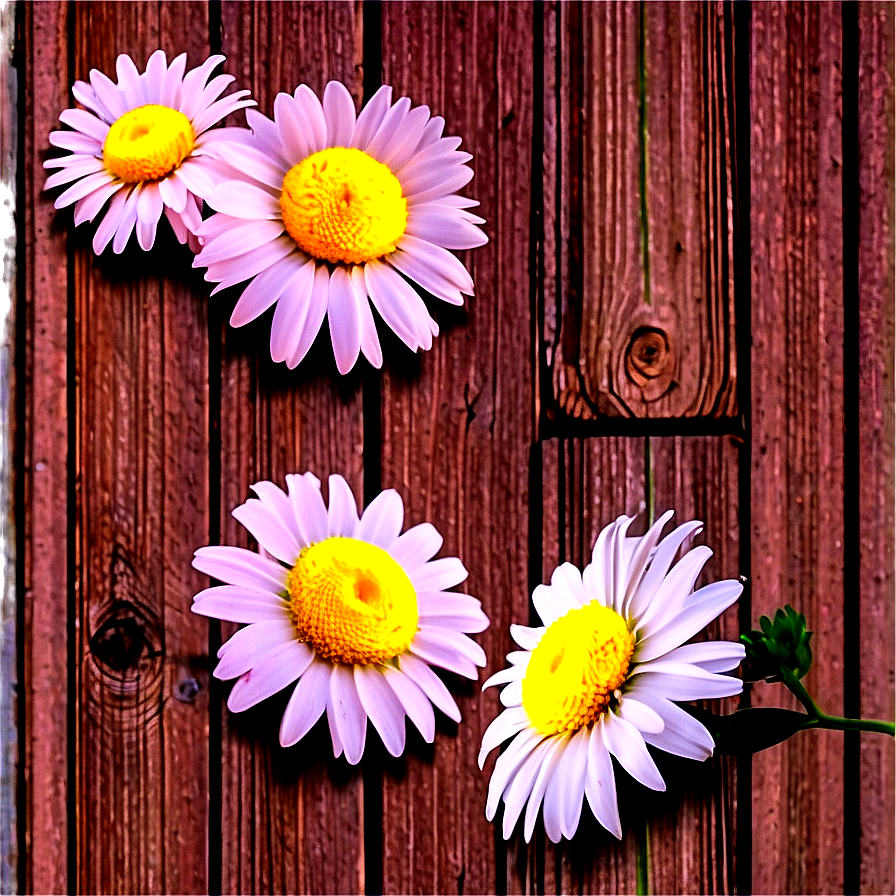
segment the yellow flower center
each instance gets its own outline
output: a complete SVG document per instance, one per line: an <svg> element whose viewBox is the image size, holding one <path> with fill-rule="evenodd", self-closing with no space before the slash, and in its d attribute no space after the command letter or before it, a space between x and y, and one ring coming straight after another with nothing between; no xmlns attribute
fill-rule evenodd
<svg viewBox="0 0 896 896"><path fill-rule="evenodd" d="M284 178L280 201L285 228L301 249L319 260L357 264L371 261L395 250L407 224L407 203L402 194L400 182L388 168L359 149L333 147L313 154L289 170Z"/></svg>
<svg viewBox="0 0 896 896"><path fill-rule="evenodd" d="M616 690L625 681L636 638L628 630L624 619L614 611L594 601L585 606L571 610L549 626L532 653L523 682L523 706L533 726L546 736L576 731L595 722L608 707Z"/></svg>
<svg viewBox="0 0 896 896"><path fill-rule="evenodd" d="M384 550L366 542L346 537L331 537L304 549L287 578L292 617L300 640L310 642L319 656L338 663L368 665L382 663L406 650L417 630L418 613L415 589L401 566Z"/></svg>
<svg viewBox="0 0 896 896"><path fill-rule="evenodd" d="M195 134L190 121L181 112L165 106L150 104L129 111L116 120L110 128L103 147L103 162L109 172L128 184L161 179L178 167L194 148Z"/></svg>

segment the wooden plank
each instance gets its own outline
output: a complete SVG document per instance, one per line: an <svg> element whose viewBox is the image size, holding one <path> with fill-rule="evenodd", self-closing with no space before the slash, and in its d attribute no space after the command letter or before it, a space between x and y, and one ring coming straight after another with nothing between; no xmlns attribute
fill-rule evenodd
<svg viewBox="0 0 896 896"><path fill-rule="evenodd" d="M872 3L859 5L858 84L859 162L859 263L858 280L859 441L860 634L860 716L868 718L894 719L894 480L894 329L894 212L892 187L894 182L894 10L891 4ZM893 740L879 735L860 735L860 893L894 892L894 819L891 796L896 789Z"/></svg>
<svg viewBox="0 0 896 896"><path fill-rule="evenodd" d="M622 513L643 514L646 508L645 445L644 439L609 437L597 439L550 440L542 443L542 560L541 581L549 582L552 571L562 562L570 561L582 569L590 560L594 542L601 529ZM585 805L577 836L555 847L547 841L540 821L528 850L519 835L514 842L507 892L530 893L634 893L636 886L636 826L643 824L643 788L626 780L625 773L617 770L623 838L621 843L599 825Z"/></svg>
<svg viewBox="0 0 896 896"><path fill-rule="evenodd" d="M736 832L736 772L734 756L715 756L703 764L655 753L667 784L667 792L656 801L657 813L650 821L651 892L662 893L729 893L735 890ZM704 530L693 541L708 545L714 552L696 586L740 575L740 537L738 515L738 467L740 443L730 437L649 438L656 516L670 508L676 510L674 524L695 518L704 521ZM738 608L735 604L693 640L737 640L739 632ZM728 698L723 700L702 701L698 705L720 714L736 711L740 698Z"/></svg>
<svg viewBox="0 0 896 896"><path fill-rule="evenodd" d="M753 5L751 194L752 303L751 584L753 620L788 602L805 613L814 632L813 647L817 660L805 683L828 713L843 714L844 501L843 264L841 145L840 7L829 4L767 4ZM757 893L826 893L843 891L843 734L825 731L802 735L753 757L753 890ZM756 705L791 705L782 686L757 685L752 698Z"/></svg>
<svg viewBox="0 0 896 896"><path fill-rule="evenodd" d="M18 892L19 863L18 788L19 748L19 705L16 699L19 688L19 629L16 571L18 562L17 519L14 509L14 491L19 485L16 408L16 396L24 385L15 367L16 357L16 207L18 184L18 153L19 71L13 66L16 41L16 13L14 5L6 4L0 7L0 259L0 416L0 507L4 511L0 526L0 892L9 893Z"/></svg>
<svg viewBox="0 0 896 896"><path fill-rule="evenodd" d="M553 164L545 191L546 204L559 203L557 218L546 229L546 253L552 241L560 256L556 305L549 309L552 286L547 290L543 336L553 387L547 414L563 420L604 417L736 417L733 264L733 25L724 4L560 4L548 13L546 65L554 69L556 125L548 134L555 144L546 146L546 161Z"/></svg>
<svg viewBox="0 0 896 896"><path fill-rule="evenodd" d="M532 58L533 9L529 4L481 3L382 5L383 80L446 119L446 133L461 135L464 149L473 153L474 181L465 192L479 200L491 243L461 256L473 274L477 294L460 311L430 303L442 331L431 350L414 359L392 339L386 345L382 398L382 485L397 488L405 500L406 520L430 520L444 536L443 555L458 555L471 573L463 588L481 599L492 626L478 638L490 660L485 676L501 666L510 647L508 626L528 614L528 525L529 455L534 435L529 273L531 153L533 105ZM383 892L492 892L503 886L504 848L498 832L483 816L492 758L484 776L475 763L483 730L501 708L493 691L481 696L477 685L449 676L449 686L458 697L463 719L458 729L441 718L433 747L413 746L402 760L387 763L383 789Z"/></svg>
<svg viewBox="0 0 896 896"><path fill-rule="evenodd" d="M24 816L24 861L19 886L24 893L71 893L77 882L69 880L68 851L76 833L69 826L68 795L75 796L68 772L70 652L69 604L71 581L67 519L69 464L68 378L67 374L68 310L67 223L53 211L52 199L41 193L45 177L41 164L48 153L47 134L58 126L58 113L71 103L67 81L69 6L64 3L23 4L21 33L27 115L21 119L20 136L23 146L23 228L20 234L19 258L23 268L23 290L17 310L22 340L23 437L21 564L23 728L19 731L23 789L19 804Z"/></svg>
<svg viewBox="0 0 896 896"><path fill-rule="evenodd" d="M77 490L75 511L77 630L78 842L78 889L94 892L207 892L206 855L199 832L207 826L207 628L189 610L191 597L204 579L189 566L193 551L208 539L208 457L207 322L201 286L188 274L191 256L162 226L152 255L132 246L119 257L94 257L88 228L73 234L73 245L75 405ZM207 5L198 2L168 6L98 3L73 6L70 28L73 36L75 77L84 80L92 67L114 73L116 55L128 52L141 70L155 46L185 46L195 66L208 54ZM170 260L159 274L159 257Z"/></svg>
<svg viewBox="0 0 896 896"><path fill-rule="evenodd" d="M279 724L289 691L245 713L233 714L222 708L221 737L221 886L223 892L351 893L364 891L363 792L360 772L335 759L325 720L295 747L285 751L278 743ZM271 362L269 350L270 314L238 331L226 324L237 290L218 298L212 332L222 331L220 509L221 543L247 545L247 533L230 516L231 510L250 496L249 484L268 478L283 486L285 474L310 470L326 482L329 473L343 473L359 500L363 494L363 420L359 370L344 378L336 372L326 326L311 353L294 372ZM270 117L275 94L307 83L319 96L330 78L341 79L360 100L361 7L351 2L301 4L230 2L222 4L222 47L241 86L251 88L260 110ZM237 627L222 624L224 638Z"/></svg>

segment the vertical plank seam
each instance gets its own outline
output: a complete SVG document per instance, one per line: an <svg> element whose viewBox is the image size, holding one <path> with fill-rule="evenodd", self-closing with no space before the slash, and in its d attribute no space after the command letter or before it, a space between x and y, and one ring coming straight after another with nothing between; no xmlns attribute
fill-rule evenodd
<svg viewBox="0 0 896 896"><path fill-rule="evenodd" d="M843 609L844 644L843 671L844 705L833 709L850 718L860 715L860 595L850 591L846 583L855 582L855 589L860 589L860 485L859 481L860 433L859 305L857 300L859 289L859 232L860 220L858 102L859 27L857 5L846 3L841 6L842 22L842 109L843 299L844 315L843 374L844 390L853 394L844 396L843 447L844 468ZM843 753L844 773L844 857L843 880L845 893L858 893L860 888L860 761L858 732L845 732ZM855 299L851 302L845 301L849 294Z"/></svg>

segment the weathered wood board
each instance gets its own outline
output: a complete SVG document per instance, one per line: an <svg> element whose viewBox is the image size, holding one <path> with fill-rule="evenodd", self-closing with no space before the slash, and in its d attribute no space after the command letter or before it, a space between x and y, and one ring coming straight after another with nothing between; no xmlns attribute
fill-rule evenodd
<svg viewBox="0 0 896 896"><path fill-rule="evenodd" d="M434 746L409 733L407 755L394 761L371 735L360 767L334 759L325 724L288 751L276 742L285 693L242 715L224 708L229 686L211 678L215 650L234 629L190 614L191 596L208 582L189 566L194 549L207 543L252 544L230 513L256 481L304 471L344 474L360 502L391 486L403 495L407 523L431 520L471 573L463 588L481 599L493 625L481 635L490 673L504 664L510 622L528 621L531 590L562 561L587 562L596 533L619 514L676 509L678 518L703 518L713 556L707 579L750 575L741 610L731 609L702 637L735 637L742 622L790 601L810 616L817 661L806 683L827 711L893 718L894 8L888 4L724 4L525 2L196 2L18 3L15 62L20 89L15 394L19 776L19 888L24 892L417 892L606 893L635 891L637 839L648 817L652 892L892 893L894 748L883 736L811 732L753 758L667 765L668 793L626 789L621 844L585 813L578 837L555 848L539 829L528 846L518 830L507 844L483 813L488 776L475 766L482 730L500 709L495 691L446 675L464 717L459 726L441 717ZM295 372L269 361L270 314L238 331L227 323L236 293L213 296L170 235L153 252L94 257L88 227L77 229L42 190L48 135L71 100L69 83L129 52L141 67L157 46L196 62L215 51L268 115L277 92L343 80L359 103L381 80L442 116L474 157L469 195L480 200L490 244L464 255L477 289L461 310L429 302L442 330L431 351L414 357L384 329L385 366L338 376L326 330ZM744 699L761 706L786 704L780 685L755 685Z"/></svg>

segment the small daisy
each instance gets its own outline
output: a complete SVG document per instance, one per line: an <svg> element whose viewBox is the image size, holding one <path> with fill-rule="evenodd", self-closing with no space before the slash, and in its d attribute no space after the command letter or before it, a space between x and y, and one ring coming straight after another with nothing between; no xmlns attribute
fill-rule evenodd
<svg viewBox="0 0 896 896"><path fill-rule="evenodd" d="M251 487L257 496L234 510L232 515L255 536L262 553L229 546L203 547L196 552L193 567L228 584L206 589L195 596L192 612L246 625L220 648L214 675L221 679L237 678L226 704L234 712L244 711L297 681L282 718L279 741L285 748L299 742L326 710L335 756L343 753L350 764L358 763L364 751L368 717L392 756L403 753L407 715L428 743L435 733L434 705L456 722L461 713L432 665L475 680L486 661L482 648L464 634L483 631L489 623L477 599L447 590L463 581L468 573L457 557L432 559L443 539L431 524L421 523L400 534L404 514L402 500L394 489L380 493L359 518L353 494L342 476L329 477L329 507L325 505L316 476L287 475L287 493L266 480Z"/></svg>
<svg viewBox="0 0 896 896"><path fill-rule="evenodd" d="M591 562L582 573L568 562L555 569L550 586L538 585L532 599L544 626L533 628L511 625L511 634L521 649L507 655L511 666L493 675L483 686L505 684L499 699L506 708L485 731L479 761L481 769L488 753L507 739L511 742L497 760L489 786L485 815L493 820L500 801L504 800L503 835L508 839L525 805L524 836L528 843L542 802L546 834L554 843L576 832L585 797L598 821L618 838L622 838L612 757L635 779L653 790L666 790L647 744L675 755L702 760L713 754L713 740L707 730L675 702L732 696L742 691L741 679L719 674L734 669L745 656L742 644L721 641L684 644L738 598L743 585L729 579L693 591L694 583L712 552L703 545L690 550L669 570L682 543L701 529L700 522L684 523L660 542L660 532L673 514L669 510L642 538L625 536L633 518L621 517L598 535Z"/></svg>
<svg viewBox="0 0 896 896"><path fill-rule="evenodd" d="M219 99L234 77L222 74L209 81L212 72L226 57L217 54L185 74L186 54L178 55L168 67L164 51L158 50L150 57L143 75L127 55L117 57L117 85L97 69L90 70L90 84L77 80L71 93L86 108L63 110L59 120L73 129L51 132L50 143L71 153L45 162L43 167L61 169L48 178L45 189L71 184L53 203L57 209L75 203L74 218L76 225L93 220L109 203L93 238L93 250L99 255L111 241L114 253L121 253L135 229L139 246L147 251L154 243L158 223L163 211L180 243L195 242L191 237L201 222L202 201L214 188L213 162L205 157L214 135L205 132L231 112L254 104L245 89Z"/></svg>
<svg viewBox="0 0 896 896"><path fill-rule="evenodd" d="M412 351L430 348L438 329L412 283L450 304L462 305L464 294L473 295L473 281L462 263L449 251L477 247L488 241L477 225L484 220L467 210L479 203L456 194L472 177L470 154L459 151L460 137L442 137L444 120L403 98L392 104L392 87L382 86L357 117L352 97L341 83L329 82L321 100L304 84L291 96L281 92L274 102L274 121L255 111L246 114L251 131L216 146L216 156L233 166L233 181L221 183L207 202L218 211L198 231L203 248L193 265L207 267L206 279L220 284L212 292L249 280L233 312L231 326L244 326L276 303L271 332L272 359L295 368L306 354L327 315L338 371L347 373L362 353L375 368L382 365L382 354L370 302L385 322Z"/></svg>

